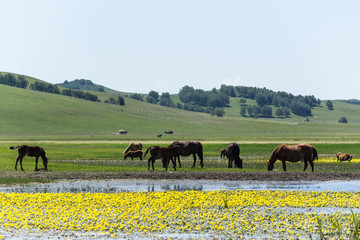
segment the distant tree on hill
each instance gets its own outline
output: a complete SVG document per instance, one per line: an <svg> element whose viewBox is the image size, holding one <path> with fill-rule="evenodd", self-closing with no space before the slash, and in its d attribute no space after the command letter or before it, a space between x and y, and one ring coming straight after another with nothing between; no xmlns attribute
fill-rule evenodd
<svg viewBox="0 0 360 240"><path fill-rule="evenodd" d="M135 93L133 94L132 95L131 93L130 98L140 101L143 101L143 96L139 94Z"/></svg>
<svg viewBox="0 0 360 240"><path fill-rule="evenodd" d="M0 84L16 87L21 88L26 88L28 85L28 81L25 80L25 76L21 75L18 75L17 77L13 74L0 74Z"/></svg>
<svg viewBox="0 0 360 240"><path fill-rule="evenodd" d="M35 81L34 83L30 84L29 88L32 90L38 91L52 93L57 94L61 93L60 92L59 88L55 85L44 82Z"/></svg>
<svg viewBox="0 0 360 240"><path fill-rule="evenodd" d="M105 88L103 86L95 84L90 80L84 79L76 79L72 81L70 81L70 82L66 80L61 84L56 84L63 87L75 90L86 90L93 91L104 92L105 90Z"/></svg>
<svg viewBox="0 0 360 240"><path fill-rule="evenodd" d="M341 117L338 121L340 123L348 123L348 121L346 117L342 116Z"/></svg>
<svg viewBox="0 0 360 240"><path fill-rule="evenodd" d="M159 93L155 91L151 90L146 98L146 100L148 103L157 104L159 100Z"/></svg>
<svg viewBox="0 0 360 240"><path fill-rule="evenodd" d="M334 110L333 103L331 100L327 100L326 103L326 107L327 105L328 110Z"/></svg>
<svg viewBox="0 0 360 240"><path fill-rule="evenodd" d="M163 92L160 98L159 104L163 106L174 107L175 107L175 105L168 92L165 92L164 94Z"/></svg>
<svg viewBox="0 0 360 240"><path fill-rule="evenodd" d="M118 95L118 104L122 106L126 105L125 104L125 102L124 98L120 95Z"/></svg>

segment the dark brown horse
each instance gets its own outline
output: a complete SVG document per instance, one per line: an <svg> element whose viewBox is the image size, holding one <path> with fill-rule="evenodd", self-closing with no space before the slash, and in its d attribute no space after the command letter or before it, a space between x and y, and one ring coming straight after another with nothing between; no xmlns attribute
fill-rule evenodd
<svg viewBox="0 0 360 240"><path fill-rule="evenodd" d="M318 158L318 156L317 151L315 147L307 144L292 145L288 145L282 144L275 148L270 158L267 162L267 166L269 171L273 169L274 168L274 164L276 160L280 160L282 162L283 170L286 171L286 165L285 161L293 162L297 162L303 160L304 162L304 168L303 170L305 171L307 167L309 162L313 172L314 170L314 165L313 161Z"/></svg>
<svg viewBox="0 0 360 240"><path fill-rule="evenodd" d="M137 142L133 143L130 143L124 151L123 154L125 154L130 151L142 150L142 146L143 147L141 143Z"/></svg>
<svg viewBox="0 0 360 240"><path fill-rule="evenodd" d="M234 142L228 145L226 149L225 154L228 158L228 168L232 168L232 163L234 160L235 167L242 168L243 168L243 165L242 160L239 155L240 155L240 148L238 144Z"/></svg>
<svg viewBox="0 0 360 240"><path fill-rule="evenodd" d="M174 162L174 158L179 152L179 147L177 146L168 147L152 146L147 149L144 155L144 159L147 154L150 150L150 157L148 160L148 172L150 169L150 162L152 165L152 169L154 172L154 163L156 159L162 159L163 167L166 168L166 172L167 171L170 160L174 163L173 164L174 170L176 170L176 165Z"/></svg>
<svg viewBox="0 0 360 240"><path fill-rule="evenodd" d="M200 160L200 165L202 169L203 165L203 148L201 143L196 141L187 141L183 142L175 141L169 146L176 146L180 147L179 154L177 154L175 158L177 158L180 166L181 167L180 159L180 155L183 156L188 156L192 154L194 160L192 168L193 167L195 167L196 159L196 154L197 154ZM175 162L176 164L176 159Z"/></svg>
<svg viewBox="0 0 360 240"><path fill-rule="evenodd" d="M47 167L48 160L46 156L45 157L45 152L42 147L36 146L32 146L23 145L14 147L12 146L8 148L10 149L18 149L18 156L16 160L15 169L16 171L17 169L17 165L20 160L20 162L21 170L24 171L22 164L22 161L25 155L28 156L37 158L36 159L35 167L35 171L36 171L40 170L37 168L38 164L38 158L41 157L43 161L44 169L44 170L48 170Z"/></svg>
<svg viewBox="0 0 360 240"><path fill-rule="evenodd" d="M128 158L126 157L130 157L132 161L134 159L132 158L139 157L141 161L142 159L143 161L142 155L143 157L143 152L140 150L135 150L137 151L132 151L128 152L125 154L124 155L124 160Z"/></svg>

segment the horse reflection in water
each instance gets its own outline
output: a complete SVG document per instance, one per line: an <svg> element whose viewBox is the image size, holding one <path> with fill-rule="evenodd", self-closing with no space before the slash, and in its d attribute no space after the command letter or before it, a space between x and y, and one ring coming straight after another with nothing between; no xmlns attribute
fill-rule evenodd
<svg viewBox="0 0 360 240"><path fill-rule="evenodd" d="M314 163L313 161L318 158L317 150L314 146L306 144L292 145L288 145L282 144L277 147L276 147L267 163L268 170L271 171L274 167L274 163L278 160L282 161L283 170L286 171L286 161L293 162L304 161L304 168L303 170L305 171L308 165L309 162L310 164L313 172L314 170Z"/></svg>

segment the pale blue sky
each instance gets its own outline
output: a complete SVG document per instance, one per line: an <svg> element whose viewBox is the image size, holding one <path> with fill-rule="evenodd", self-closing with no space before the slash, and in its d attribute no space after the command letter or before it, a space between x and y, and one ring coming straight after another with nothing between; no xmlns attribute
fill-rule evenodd
<svg viewBox="0 0 360 240"><path fill-rule="evenodd" d="M286 91L294 94L313 95L321 99L341 99L360 98L360 1L280 0L219 1L199 0L164 1L76 0L0 0L1 11L0 18L0 70L28 75L53 83L60 83L66 80L84 78L119 91L145 93L151 91L178 93L181 87L187 85L206 90L219 88L221 84L263 87L277 91Z"/></svg>

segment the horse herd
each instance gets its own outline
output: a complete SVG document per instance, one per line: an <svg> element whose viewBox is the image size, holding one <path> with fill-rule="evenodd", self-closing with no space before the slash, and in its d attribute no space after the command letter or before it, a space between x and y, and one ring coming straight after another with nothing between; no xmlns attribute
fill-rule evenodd
<svg viewBox="0 0 360 240"><path fill-rule="evenodd" d="M194 168L197 160L196 155L200 158L200 167L204 167L203 160L203 148L201 143L197 141L175 141L167 147L154 146L148 147L143 155L141 143L130 143L124 151L124 159L131 158L132 160L138 156L142 161L149 152L151 157L148 160L148 172L150 169L150 163L153 171L154 169L154 164L156 159L161 159L163 166L167 171L170 161L172 162L174 170L176 170L176 159L181 167L180 156L186 156L193 155L193 166ZM270 172L274 167L274 163L279 159L282 163L283 170L286 171L286 161L293 162L304 161L304 172L306 169L309 163L313 172L314 170L314 160L318 158L317 150L314 146L307 144L289 145L281 144L275 148L267 162L267 168ZM47 166L48 160L42 147L36 146L21 145L16 147L12 146L8 149L18 149L18 156L16 160L15 169L16 171L18 162L20 162L21 170L24 171L22 164L24 156L36 157L35 167L35 171L42 170L48 170ZM221 149L220 154L220 158L224 157L228 157L228 167L232 168L234 161L234 168L243 168L243 159L240 158L240 146L234 142L228 145L226 149ZM343 154L339 152L337 155L337 161L350 161L353 157L348 153ZM40 156L43 161L44 168L38 170L38 160Z"/></svg>

